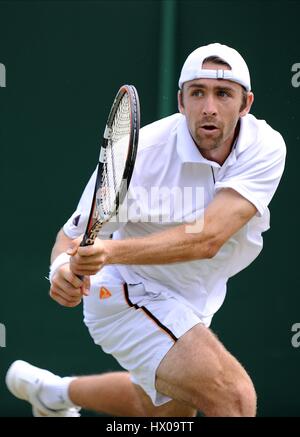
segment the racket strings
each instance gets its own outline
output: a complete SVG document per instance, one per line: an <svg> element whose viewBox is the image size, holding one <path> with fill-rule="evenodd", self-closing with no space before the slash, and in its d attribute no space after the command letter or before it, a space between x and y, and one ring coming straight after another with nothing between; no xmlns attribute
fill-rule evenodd
<svg viewBox="0 0 300 437"><path fill-rule="evenodd" d="M102 176L101 191L98 196L97 208L100 215L104 217L108 216L114 208L117 195L120 189L127 159L129 143L129 139L131 128L131 121L130 100L128 95L126 92L122 97L115 113L111 128L111 132L108 140L108 144L106 150L106 156L104 164L104 169Z"/></svg>

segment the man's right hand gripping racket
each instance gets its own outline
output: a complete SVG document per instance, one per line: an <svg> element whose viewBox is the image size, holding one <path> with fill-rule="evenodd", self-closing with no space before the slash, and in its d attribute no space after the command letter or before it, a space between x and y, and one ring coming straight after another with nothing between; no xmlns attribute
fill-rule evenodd
<svg viewBox="0 0 300 437"><path fill-rule="evenodd" d="M118 213L118 209L125 197L127 192L133 171L137 152L140 121L140 110L138 94L134 86L130 85L123 85L119 90L112 105L104 132L102 144L100 152L95 187L87 227L80 246L92 245L103 225Z"/></svg>

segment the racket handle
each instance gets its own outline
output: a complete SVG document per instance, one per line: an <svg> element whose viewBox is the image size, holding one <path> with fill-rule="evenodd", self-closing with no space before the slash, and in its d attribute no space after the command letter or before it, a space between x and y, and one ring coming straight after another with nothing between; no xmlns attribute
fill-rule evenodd
<svg viewBox="0 0 300 437"><path fill-rule="evenodd" d="M83 238L83 239L80 244L81 247L85 247L85 246L93 244L93 243L88 244L86 240L87 240L85 235ZM84 275L76 275L79 279L83 281L84 277Z"/></svg>
<svg viewBox="0 0 300 437"><path fill-rule="evenodd" d="M86 246L93 245L94 243L94 241L90 239L90 237L86 234L85 234L80 244L80 247L84 247ZM84 275L75 275L81 280L85 279L84 278Z"/></svg>
<svg viewBox="0 0 300 437"><path fill-rule="evenodd" d="M92 244L94 243L89 242L89 239L87 234L85 234L80 244L80 247L84 247ZM84 275L75 275L81 280L85 279L84 278Z"/></svg>
<svg viewBox="0 0 300 437"><path fill-rule="evenodd" d="M83 281L85 276L83 275L75 275L82 281Z"/></svg>
<svg viewBox="0 0 300 437"><path fill-rule="evenodd" d="M84 235L84 236L80 244L80 247L84 247L86 246L93 245L94 243L94 239L91 239L88 235Z"/></svg>
<svg viewBox="0 0 300 437"><path fill-rule="evenodd" d="M101 225L99 224L96 229L98 230L92 234L92 237L87 234L87 233L84 235L82 240L80 244L80 247L84 247L86 246L93 245L97 234L98 233L100 228L102 227L102 222ZM79 279L83 281L84 277L84 275L76 275Z"/></svg>

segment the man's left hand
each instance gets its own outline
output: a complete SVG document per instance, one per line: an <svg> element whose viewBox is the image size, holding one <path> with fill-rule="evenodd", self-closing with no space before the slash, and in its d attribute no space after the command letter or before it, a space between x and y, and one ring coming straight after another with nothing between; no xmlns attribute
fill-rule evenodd
<svg viewBox="0 0 300 437"><path fill-rule="evenodd" d="M87 275L89 276L94 275L105 265L107 258L107 245L105 240L96 239L94 244L92 245L81 247L80 244L82 240L82 237L73 240L72 245L67 251L68 254L71 255L70 264L70 268L73 273L77 275Z"/></svg>

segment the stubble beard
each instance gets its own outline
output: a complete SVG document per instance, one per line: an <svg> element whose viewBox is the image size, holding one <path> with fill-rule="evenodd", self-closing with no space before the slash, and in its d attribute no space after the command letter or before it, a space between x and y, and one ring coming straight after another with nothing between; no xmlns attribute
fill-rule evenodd
<svg viewBox="0 0 300 437"><path fill-rule="evenodd" d="M213 138L203 138L203 136L198 135L194 138L194 142L195 142L197 147L200 152L203 151L215 150L221 146L223 141L223 134L221 131L220 133L217 137Z"/></svg>

